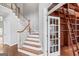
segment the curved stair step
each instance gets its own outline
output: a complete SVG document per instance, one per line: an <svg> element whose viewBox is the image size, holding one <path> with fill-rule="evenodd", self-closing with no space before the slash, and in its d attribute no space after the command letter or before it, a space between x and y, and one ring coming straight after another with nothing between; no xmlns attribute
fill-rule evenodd
<svg viewBox="0 0 79 59"><path fill-rule="evenodd" d="M30 37L25 40L28 40L39 41L41 41L37 38L32 38Z"/></svg>
<svg viewBox="0 0 79 59"><path fill-rule="evenodd" d="M26 41L36 42L39 43L39 41L37 41L30 39L32 40L26 39Z"/></svg>
<svg viewBox="0 0 79 59"><path fill-rule="evenodd" d="M36 45L41 45L41 44L36 42L24 41L24 43L26 43L30 44L28 43Z"/></svg>
<svg viewBox="0 0 79 59"><path fill-rule="evenodd" d="M18 51L19 52L26 55L27 57L27 55L32 56L36 56L36 54L29 52L19 48Z"/></svg>
<svg viewBox="0 0 79 59"><path fill-rule="evenodd" d="M27 45L23 45L23 47L35 50L41 50L43 49L39 48Z"/></svg>
<svg viewBox="0 0 79 59"><path fill-rule="evenodd" d="M34 47L41 48L41 46L39 45L32 44L28 43L24 43L24 45L26 45Z"/></svg>
<svg viewBox="0 0 79 59"><path fill-rule="evenodd" d="M35 50L28 48L23 47L21 48L20 49L31 53L35 55L39 55L43 53L41 50Z"/></svg>
<svg viewBox="0 0 79 59"><path fill-rule="evenodd" d="M39 35L28 35L27 37L35 38L39 38Z"/></svg>

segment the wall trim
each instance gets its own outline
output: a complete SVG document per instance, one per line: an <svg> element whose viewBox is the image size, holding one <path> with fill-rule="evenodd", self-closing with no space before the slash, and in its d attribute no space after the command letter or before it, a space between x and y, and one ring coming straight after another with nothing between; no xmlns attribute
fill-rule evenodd
<svg viewBox="0 0 79 59"><path fill-rule="evenodd" d="M19 44L15 43L13 44L5 44L3 45L13 46L17 44L17 45Z"/></svg>
<svg viewBox="0 0 79 59"><path fill-rule="evenodd" d="M60 3L58 4L48 12L48 16L50 14L59 8L65 4L66 3Z"/></svg>

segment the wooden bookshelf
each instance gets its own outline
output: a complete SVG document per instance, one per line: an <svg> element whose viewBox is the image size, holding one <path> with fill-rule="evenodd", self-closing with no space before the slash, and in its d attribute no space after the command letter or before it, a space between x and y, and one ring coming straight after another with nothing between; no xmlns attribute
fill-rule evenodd
<svg viewBox="0 0 79 59"><path fill-rule="evenodd" d="M64 5L63 6L54 12L49 15L53 16L51 15L55 16L59 16L60 18L60 25L61 37L60 35L61 40L60 43L61 41L61 46L70 46L69 37L69 32L67 24L68 19L73 26L73 28L75 35L75 36L78 40L79 43L79 15L78 17L79 13L79 6L75 3L69 3ZM77 14L78 14L78 15L77 16Z"/></svg>

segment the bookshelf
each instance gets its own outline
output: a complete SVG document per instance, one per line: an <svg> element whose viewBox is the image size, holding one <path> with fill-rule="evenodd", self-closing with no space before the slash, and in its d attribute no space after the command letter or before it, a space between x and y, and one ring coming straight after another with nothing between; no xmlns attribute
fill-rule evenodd
<svg viewBox="0 0 79 59"><path fill-rule="evenodd" d="M49 15L54 16L59 16L60 18L60 36L61 42L60 40L61 47L66 46L70 46L70 43L69 38L70 40L69 36L69 32L67 24L68 19L73 26L74 31L75 35L75 39L76 37L79 43L79 8L78 4L74 3L67 3L69 4L65 4L60 8L54 12Z"/></svg>

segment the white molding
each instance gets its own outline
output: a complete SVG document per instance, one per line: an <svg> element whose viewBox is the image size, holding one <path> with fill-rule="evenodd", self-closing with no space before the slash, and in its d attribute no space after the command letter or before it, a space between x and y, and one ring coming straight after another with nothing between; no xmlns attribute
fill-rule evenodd
<svg viewBox="0 0 79 59"><path fill-rule="evenodd" d="M50 14L59 8L65 4L66 3L60 3L58 4L48 12L48 16Z"/></svg>
<svg viewBox="0 0 79 59"><path fill-rule="evenodd" d="M48 8L53 4L54 3L49 3Z"/></svg>
<svg viewBox="0 0 79 59"><path fill-rule="evenodd" d="M43 17L44 17L43 22L44 23L43 26L44 27L43 32L43 39L44 37L43 41L44 49L43 48L44 55L47 55L47 12L48 14L47 10L48 12L47 8L44 8Z"/></svg>
<svg viewBox="0 0 79 59"><path fill-rule="evenodd" d="M15 44L8 44L6 45L13 46L17 44L18 43L13 43Z"/></svg>
<svg viewBox="0 0 79 59"><path fill-rule="evenodd" d="M18 43L13 43L15 44L8 45L11 46L16 45Z"/></svg>

